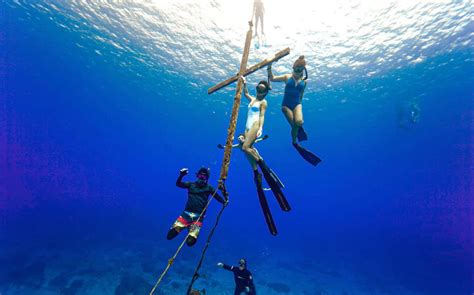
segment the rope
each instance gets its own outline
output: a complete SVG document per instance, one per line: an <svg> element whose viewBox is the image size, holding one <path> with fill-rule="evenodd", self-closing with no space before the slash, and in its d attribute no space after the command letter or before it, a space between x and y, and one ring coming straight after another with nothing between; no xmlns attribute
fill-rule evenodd
<svg viewBox="0 0 474 295"><path fill-rule="evenodd" d="M208 236L206 244L202 252L201 257L197 266L195 270L191 281L188 287L187 292L186 294L189 295L192 289L192 287L194 283L198 278L199 277L199 273L198 273L201 267L203 261L205 257L206 252L209 246L215 230L217 227L223 212L227 206L223 206L220 211L216 219L216 221L211 231ZM224 185L223 181L219 180L220 183ZM226 193L225 186L224 187L224 193Z"/></svg>

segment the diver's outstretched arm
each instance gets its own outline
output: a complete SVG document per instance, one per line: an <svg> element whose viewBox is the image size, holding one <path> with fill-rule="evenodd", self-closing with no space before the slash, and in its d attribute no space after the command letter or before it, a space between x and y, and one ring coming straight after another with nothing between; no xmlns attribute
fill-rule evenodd
<svg viewBox="0 0 474 295"><path fill-rule="evenodd" d="M226 270L233 271L233 268L235 267L225 264L223 264L222 268Z"/></svg>
<svg viewBox="0 0 474 295"><path fill-rule="evenodd" d="M243 83L244 96L250 101L251 101L255 98L249 94L247 86L245 77L240 78L242 79Z"/></svg>
<svg viewBox="0 0 474 295"><path fill-rule="evenodd" d="M291 75L292 74L287 74L278 76L274 76L272 70L271 64L270 63L267 67L267 69L268 77L270 81L279 82L286 82Z"/></svg>

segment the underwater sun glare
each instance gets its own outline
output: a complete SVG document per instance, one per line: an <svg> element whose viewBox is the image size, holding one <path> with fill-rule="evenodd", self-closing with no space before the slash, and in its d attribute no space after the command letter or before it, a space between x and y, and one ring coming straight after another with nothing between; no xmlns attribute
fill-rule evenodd
<svg viewBox="0 0 474 295"><path fill-rule="evenodd" d="M420 63L430 57L449 52L457 48L471 46L472 39L468 33L472 8L469 1L352 0L348 1L301 0L294 4L281 0L264 1L263 24L264 41L250 53L250 64L287 47L291 47L290 60L303 53L309 61L308 69L317 76L322 87L364 76L376 76L412 64ZM254 0L216 0L198 1L145 0L141 1L49 1L45 4L20 1L14 3L48 13L60 26L73 31L81 31L82 38L96 40L97 48L92 49L99 54L116 55L120 61L120 67L129 68L138 61L154 68L166 69L173 74L187 73L197 85L209 85L209 80L218 81L234 74L240 59L248 21L252 18ZM289 69L290 63L277 63L275 69L279 72ZM254 33L262 34L261 22L254 25ZM220 65L209 72L209 62ZM127 62L119 56L132 53ZM108 48L98 48L102 45L113 45Z"/></svg>

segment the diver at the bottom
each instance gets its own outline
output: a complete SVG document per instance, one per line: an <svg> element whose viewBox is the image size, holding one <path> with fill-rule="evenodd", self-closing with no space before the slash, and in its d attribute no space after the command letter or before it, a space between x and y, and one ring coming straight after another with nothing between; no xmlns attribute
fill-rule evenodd
<svg viewBox="0 0 474 295"><path fill-rule="evenodd" d="M247 260L243 258L239 260L239 266L230 266L220 262L216 265L225 269L233 272L236 286L234 293L234 295L239 295L243 293L250 295L256 295L256 291L251 272L247 268Z"/></svg>
<svg viewBox="0 0 474 295"><path fill-rule="evenodd" d="M208 182L210 175L210 169L204 167L199 169L196 175L198 179L194 182L183 182L182 180L184 176L188 174L188 169L186 168L181 169L179 176L176 182L176 186L187 189L188 191L188 199L184 210L180 216L176 220L170 229L167 235L167 239L170 240L176 237L183 229L188 228L189 234L186 240L187 246L192 246L196 243L205 214L203 211L208 201L209 194L211 195L218 201L225 206L228 204L228 200L226 192L219 187L224 196L224 198L218 194L212 186L208 184ZM202 216L200 216L202 211Z"/></svg>

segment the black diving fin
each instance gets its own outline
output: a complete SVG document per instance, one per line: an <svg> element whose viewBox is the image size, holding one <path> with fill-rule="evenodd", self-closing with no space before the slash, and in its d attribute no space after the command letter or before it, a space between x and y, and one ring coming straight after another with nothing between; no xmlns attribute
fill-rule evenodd
<svg viewBox="0 0 474 295"><path fill-rule="evenodd" d="M322 160L317 156L313 153L300 145L296 143L293 143L293 145L299 153L304 159L310 163L315 166L321 162Z"/></svg>
<svg viewBox="0 0 474 295"><path fill-rule="evenodd" d="M291 210L291 208L288 202L281 189L280 184L282 185L281 181L279 181L278 177L275 177L276 175L265 163L263 160L259 160L257 163L260 167L262 171L264 177L267 183L270 187L279 205L282 210L287 212Z"/></svg>
<svg viewBox="0 0 474 295"><path fill-rule="evenodd" d="M308 140L308 138L307 134L301 125L298 129L297 138L299 142Z"/></svg>
<svg viewBox="0 0 474 295"><path fill-rule="evenodd" d="M270 210L264 191L262 185L262 178L261 174L257 174L254 179L256 184L257 191L260 204L269 230L271 234L275 236L278 234L277 229Z"/></svg>

